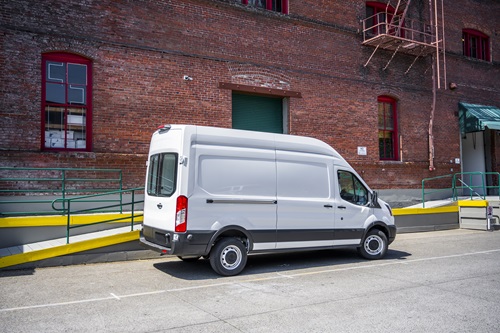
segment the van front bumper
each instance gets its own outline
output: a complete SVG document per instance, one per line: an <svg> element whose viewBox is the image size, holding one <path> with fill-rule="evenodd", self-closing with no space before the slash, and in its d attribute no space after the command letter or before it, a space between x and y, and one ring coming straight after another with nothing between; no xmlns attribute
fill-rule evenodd
<svg viewBox="0 0 500 333"><path fill-rule="evenodd" d="M391 244L395 239L397 231L397 229L396 225L390 225L386 226L388 227L388 243Z"/></svg>

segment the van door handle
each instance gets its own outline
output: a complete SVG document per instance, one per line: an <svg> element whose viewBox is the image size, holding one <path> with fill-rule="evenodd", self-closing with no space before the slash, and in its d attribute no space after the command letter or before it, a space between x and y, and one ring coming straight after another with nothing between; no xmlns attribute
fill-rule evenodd
<svg viewBox="0 0 500 333"><path fill-rule="evenodd" d="M339 209L346 209L346 206L338 206Z"/></svg>
<svg viewBox="0 0 500 333"><path fill-rule="evenodd" d="M327 208L333 208L333 206L329 204L325 204L324 207Z"/></svg>

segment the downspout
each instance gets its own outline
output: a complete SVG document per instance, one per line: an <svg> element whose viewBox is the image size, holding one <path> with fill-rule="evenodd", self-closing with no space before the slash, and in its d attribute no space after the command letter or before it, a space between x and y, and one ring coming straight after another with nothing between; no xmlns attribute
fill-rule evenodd
<svg viewBox="0 0 500 333"><path fill-rule="evenodd" d="M433 127L434 117L436 105L436 64L434 55L432 55L432 92L433 96L430 115L428 137L429 143L429 171L435 171L434 160L434 146ZM429 0L430 22L431 26L434 26L433 11L432 10L432 0ZM438 43L438 33L436 28L434 27L435 33L435 38L436 46Z"/></svg>

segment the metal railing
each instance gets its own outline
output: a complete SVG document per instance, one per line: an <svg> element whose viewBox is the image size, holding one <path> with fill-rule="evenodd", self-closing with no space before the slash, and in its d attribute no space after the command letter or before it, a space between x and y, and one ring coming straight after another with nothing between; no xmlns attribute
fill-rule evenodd
<svg viewBox="0 0 500 333"><path fill-rule="evenodd" d="M105 223L120 222L127 222L130 218L130 227L132 232L134 229L134 223L144 214L138 208L139 205L144 203L144 199L138 199L139 192L143 192L145 188L134 188L136 189L121 190L98 194L81 196L69 198L60 198L52 201L52 209L67 217L66 236L66 241L69 245L70 231L73 229L87 227ZM124 216L82 224L72 224L72 216L77 215L94 213L103 211L114 212L119 212L124 215ZM110 195L120 195L120 197L128 193L132 194L130 202L121 202L117 204L110 205L106 204L110 200L92 200L95 198L101 198ZM84 207L80 204L85 204L89 202L100 202L104 204L100 206ZM130 207L130 214L123 214L123 207ZM60 204L60 208L56 206Z"/></svg>
<svg viewBox="0 0 500 333"><path fill-rule="evenodd" d="M122 190L122 171L118 169L69 168L24 168L0 167L0 216L45 215L54 213L50 206L54 198L49 196L55 196L65 199L70 195L85 194L92 194L113 191ZM112 198L112 202L121 202L123 199L120 192L117 198Z"/></svg>
<svg viewBox="0 0 500 333"><path fill-rule="evenodd" d="M457 201L459 196L465 196L470 197L471 201L474 197L478 197L484 200L485 199L489 189L495 189L500 198L500 172L464 172L460 173L451 174L422 179L422 202L424 209L425 207L426 196L433 194L446 192L451 193L452 199L453 201ZM491 179L490 183L495 183L498 185L487 185L488 182L486 178L488 175ZM450 187L442 186L443 181L446 182L451 182ZM440 184L429 189L431 182L439 183ZM426 191L426 182L428 188ZM472 185L475 183L479 185Z"/></svg>
<svg viewBox="0 0 500 333"><path fill-rule="evenodd" d="M376 36L386 34L394 37L403 38L407 40L430 45L436 42L436 38L432 26L425 22L413 19L396 14L388 15L384 11L373 15L362 20L362 25L363 41L366 41Z"/></svg>

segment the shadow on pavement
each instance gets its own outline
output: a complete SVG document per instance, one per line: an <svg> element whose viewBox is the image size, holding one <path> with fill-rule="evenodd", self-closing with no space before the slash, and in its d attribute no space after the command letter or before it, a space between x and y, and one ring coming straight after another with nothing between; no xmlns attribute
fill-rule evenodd
<svg viewBox="0 0 500 333"><path fill-rule="evenodd" d="M367 262L365 263L373 262L360 257L355 249L334 249L332 250L310 251L273 254L261 254L248 256L247 264L240 276L249 276L257 274L274 273L282 273L291 270L315 268L341 265ZM185 262L179 259L153 264L155 268L174 277L186 280L209 280L225 278L215 273L211 268L209 260L203 259L193 262ZM385 257L382 261L403 260L412 255L410 253L389 249Z"/></svg>

